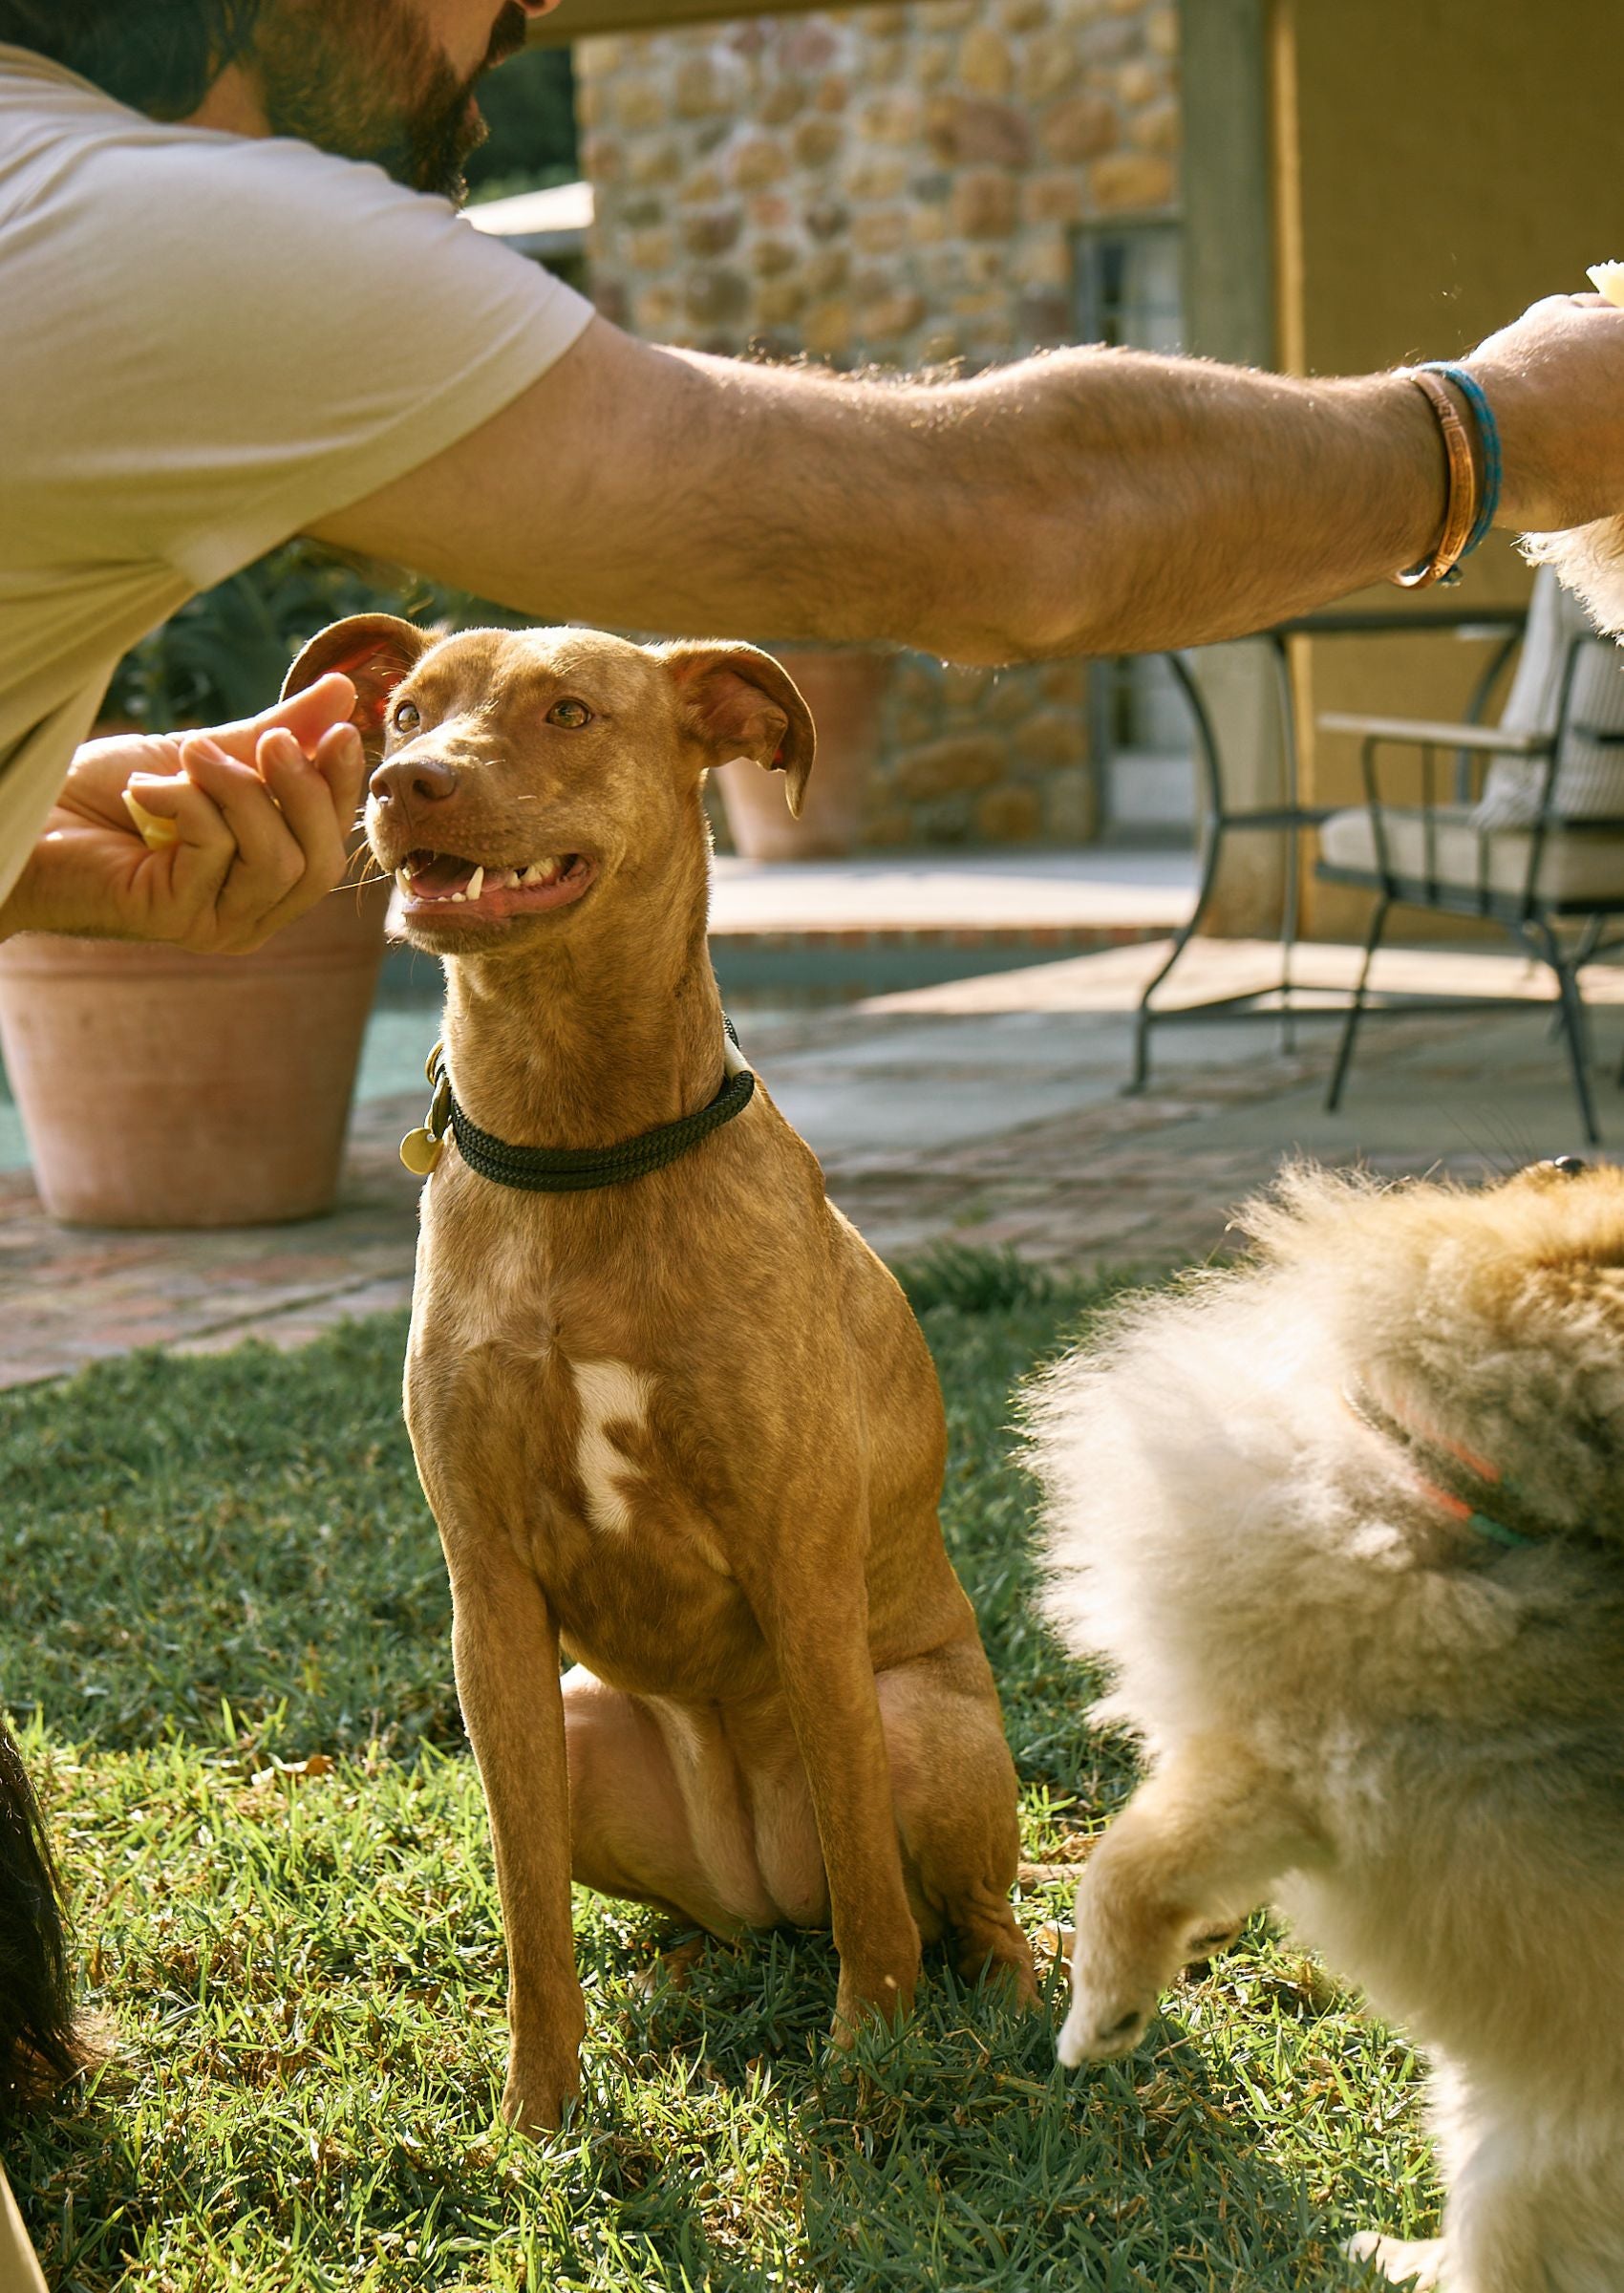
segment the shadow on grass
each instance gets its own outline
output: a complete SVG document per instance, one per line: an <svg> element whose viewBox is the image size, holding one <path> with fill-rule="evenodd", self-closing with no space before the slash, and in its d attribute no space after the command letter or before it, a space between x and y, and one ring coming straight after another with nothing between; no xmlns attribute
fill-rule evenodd
<svg viewBox="0 0 1624 2293"><path fill-rule="evenodd" d="M59 2293L204 2293L237 2282L263 2293L417 2293L417 2287L764 2288L1264 2288L1349 2283L1320 2209L1391 2217L1420 2170L1406 2058L1339 2005L1311 1997L1267 1939L1194 1988L1133 2061L1066 2078L1053 2061L1052 2024L961 1987L935 1953L908 2030L828 2054L836 1967L827 1939L776 1935L702 1954L686 1987L639 1984L653 1957L649 1916L578 1897L576 1929L589 2018L585 2102L557 2142L532 2147L496 2124L504 2032L500 1932L482 1810L454 1706L443 1566L397 1415L404 1318L383 1317L289 1357L252 1347L213 1360L118 1361L64 1387L0 1399L10 1604L0 1622L0 1681L13 1708L34 1715L29 1743L77 1895L89 1987L122 2028L125 2053L86 2095L6 2136L6 2156ZM1087 1728L1091 1684L1048 1639L1031 1610L1031 1490L1011 1456L1012 1389L1119 1285L1071 1288L1006 1260L947 1251L907 1274L941 1371L951 1436L943 1532L980 1618L1028 1796L1031 1839L1116 1804L1132 1781L1125 1750Z"/></svg>
<svg viewBox="0 0 1624 2293"><path fill-rule="evenodd" d="M1339 2229L1260 2139L1255 2091L1228 2078L1176 2016L1162 2019L1137 2057L1068 2075L1055 2059L1053 2037L1063 2008L1063 1975L1054 1970L1040 2013L1011 2009L994 1985L962 1986L940 1953L930 1952L913 2019L899 2033L865 2032L848 2056L825 2045L838 1964L825 1939L774 1935L737 1949L712 1943L683 1984L621 1988L610 2023L618 2036L588 2078L588 2112L599 2138L622 2140L652 2169L647 2119L652 2081L676 2079L687 2091L709 2089L778 2120L799 2167L803 2281L822 2287L1146 2288L1351 2286L1368 2280L1339 2257ZM653 2171L624 2216L664 2242L670 2179ZM729 2274L724 2251L708 2252L700 2282L783 2282ZM702 2202L718 2195L710 2164L698 2188Z"/></svg>

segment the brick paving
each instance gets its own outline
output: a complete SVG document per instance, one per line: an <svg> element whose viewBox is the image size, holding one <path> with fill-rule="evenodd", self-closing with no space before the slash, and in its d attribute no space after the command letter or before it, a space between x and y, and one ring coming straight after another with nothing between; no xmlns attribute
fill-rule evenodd
<svg viewBox="0 0 1624 2293"><path fill-rule="evenodd" d="M285 1226L182 1232L139 1232L63 1228L44 1216L27 1171L0 1173L0 1387L33 1382L72 1372L94 1361L146 1346L212 1351L252 1334L285 1345L301 1342L340 1319L409 1302L416 1223L416 1189L395 1153L405 1122L376 1124L381 1103L360 1109L352 1135L340 1209L330 1217Z"/></svg>
<svg viewBox="0 0 1624 2293"><path fill-rule="evenodd" d="M1390 1171L1439 1168L1470 1176L1572 1144L1576 1130L1565 1070L1545 1012L1379 1018L1369 1024L1343 1116L1324 1117L1317 1105L1330 1047L1325 1026L1307 1027L1289 1057L1271 1025L1176 1033L1159 1046L1153 1089L1126 1099L1127 1009L1155 949L1126 948L805 1015L780 1015L750 1029L751 1054L822 1154L831 1193L885 1255L904 1255L941 1238L1012 1248L1050 1263L1157 1267L1223 1250L1231 1209L1297 1148ZM330 1218L277 1228L182 1234L59 1229L42 1215L26 1172L0 1173L0 1385L40 1382L139 1346L211 1351L250 1337L297 1345L338 1320L409 1301L417 1185L397 1165L396 1141L421 1115L422 1090L367 1101L356 1110L340 1209ZM1398 977L1530 993L1532 982L1509 958L1398 957ZM1268 952L1231 944L1194 953L1191 985L1224 986ZM1624 975L1602 972L1592 984L1601 1032L1615 1028ZM1333 981L1348 952L1315 951L1310 968ZM1620 1130L1605 1087L1603 1121Z"/></svg>

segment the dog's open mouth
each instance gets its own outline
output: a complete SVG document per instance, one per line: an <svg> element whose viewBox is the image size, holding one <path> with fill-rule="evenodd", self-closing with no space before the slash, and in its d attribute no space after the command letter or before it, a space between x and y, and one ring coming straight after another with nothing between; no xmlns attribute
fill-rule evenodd
<svg viewBox="0 0 1624 2293"><path fill-rule="evenodd" d="M565 906L580 898L596 877L596 863L579 852L549 856L519 867L481 865L457 855L417 849L395 871L408 914L420 919L430 913L455 921L499 920Z"/></svg>

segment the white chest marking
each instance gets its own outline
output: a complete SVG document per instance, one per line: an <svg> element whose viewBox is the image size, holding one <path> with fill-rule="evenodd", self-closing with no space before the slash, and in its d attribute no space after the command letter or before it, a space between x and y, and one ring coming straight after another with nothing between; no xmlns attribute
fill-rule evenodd
<svg viewBox="0 0 1624 2293"><path fill-rule="evenodd" d="M627 1476L635 1469L609 1435L609 1426L641 1428L646 1425L652 1382L648 1374L616 1361L576 1362L572 1367L582 1417L575 1464L585 1490L588 1514L594 1527L607 1532L624 1532L631 1527L632 1513L626 1487Z"/></svg>

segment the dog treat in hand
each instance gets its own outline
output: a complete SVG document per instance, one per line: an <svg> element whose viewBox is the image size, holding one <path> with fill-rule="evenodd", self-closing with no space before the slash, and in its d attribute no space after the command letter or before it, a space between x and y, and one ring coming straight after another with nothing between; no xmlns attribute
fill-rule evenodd
<svg viewBox="0 0 1624 2293"><path fill-rule="evenodd" d="M179 834L178 825L174 820L154 814L126 787L121 793L125 806L149 849L155 851L172 846L178 842Z"/></svg>
<svg viewBox="0 0 1624 2293"><path fill-rule="evenodd" d="M1589 267L1587 273L1596 290L1608 302L1615 307L1624 308L1624 262L1611 262Z"/></svg>

